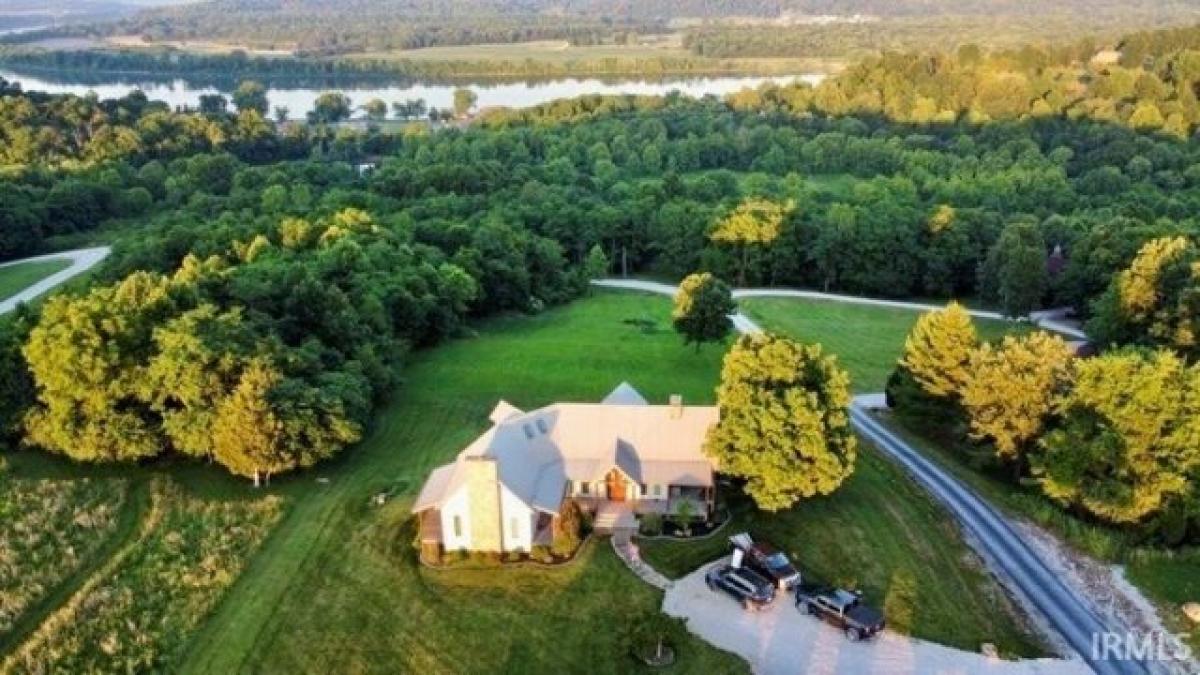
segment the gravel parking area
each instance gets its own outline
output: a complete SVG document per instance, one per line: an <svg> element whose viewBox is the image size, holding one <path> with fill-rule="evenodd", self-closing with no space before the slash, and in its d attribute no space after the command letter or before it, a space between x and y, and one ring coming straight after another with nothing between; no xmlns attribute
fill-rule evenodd
<svg viewBox="0 0 1200 675"><path fill-rule="evenodd" d="M946 674L971 673L1081 675L1092 672L1082 661L1053 659L1006 661L911 638L888 631L869 642L852 643L838 630L796 610L790 597L781 596L770 609L759 612L745 612L728 595L708 590L704 580L705 567L677 581L665 593L663 612L687 620L690 631L716 646L746 658L756 673L794 675L799 674L873 673L896 675L907 673Z"/></svg>

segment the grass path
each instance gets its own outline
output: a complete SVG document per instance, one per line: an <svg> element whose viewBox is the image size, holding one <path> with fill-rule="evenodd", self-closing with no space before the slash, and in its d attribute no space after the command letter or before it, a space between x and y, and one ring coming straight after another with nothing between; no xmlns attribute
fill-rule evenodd
<svg viewBox="0 0 1200 675"><path fill-rule="evenodd" d="M119 552L129 545L137 535L147 512L150 496L148 486L145 481L133 481L129 486L116 528L105 543L91 556L90 561L64 580L34 606L25 611L9 632L0 637L0 654L10 653L29 638L43 623L80 591L88 581L99 574Z"/></svg>
<svg viewBox="0 0 1200 675"><path fill-rule="evenodd" d="M56 259L18 264L0 268L0 300L7 298L20 291L30 286L38 281L70 266L72 261L64 259Z"/></svg>
<svg viewBox="0 0 1200 675"><path fill-rule="evenodd" d="M61 627L74 621L81 605L90 593L109 576L128 558L136 553L139 546L153 531L162 517L162 505L150 489L143 486L145 493L135 497L137 507L129 524L123 523L128 529L124 538L116 540L110 556L99 555L90 573L80 577L78 585L61 587L59 599L62 601L52 608L47 606L40 620L25 635L23 640L7 652L6 658L0 664L0 672L9 672L40 644L53 641Z"/></svg>

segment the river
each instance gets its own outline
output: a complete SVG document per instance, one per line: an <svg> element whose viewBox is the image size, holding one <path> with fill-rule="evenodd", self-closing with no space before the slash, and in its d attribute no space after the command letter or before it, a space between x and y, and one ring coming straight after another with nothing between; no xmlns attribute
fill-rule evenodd
<svg viewBox="0 0 1200 675"><path fill-rule="evenodd" d="M453 93L457 87L468 87L478 95L478 108L499 106L517 108L534 106L553 100L591 94L618 94L663 95L675 90L692 98L707 95L723 96L748 87L753 88L767 82L781 84L799 80L816 84L824 76L815 73L795 76L726 76L669 78L665 80L572 78L522 82L483 82L456 84L408 83L398 84L331 82L324 86L273 84L268 89L269 105L286 107L291 118L302 118L320 93L331 90L341 91L348 95L356 108L376 97L388 103L423 98L429 106L440 108L452 107ZM229 95L233 86L198 85L184 80L92 73L79 77L62 73L53 74L20 72L0 69L0 78L19 83L25 90L84 95L90 91L102 98L117 98L139 88L151 99L165 101L173 107L197 107L200 95L218 93Z"/></svg>

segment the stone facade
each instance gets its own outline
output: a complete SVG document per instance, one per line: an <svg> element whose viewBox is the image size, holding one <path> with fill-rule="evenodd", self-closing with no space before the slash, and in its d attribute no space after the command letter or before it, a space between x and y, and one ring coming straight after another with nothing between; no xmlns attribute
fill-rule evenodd
<svg viewBox="0 0 1200 675"><path fill-rule="evenodd" d="M466 457L466 486L469 502L468 510L471 527L472 550L481 551L501 551L503 547L502 542L502 518L500 498L500 487L497 463L494 458L482 456Z"/></svg>

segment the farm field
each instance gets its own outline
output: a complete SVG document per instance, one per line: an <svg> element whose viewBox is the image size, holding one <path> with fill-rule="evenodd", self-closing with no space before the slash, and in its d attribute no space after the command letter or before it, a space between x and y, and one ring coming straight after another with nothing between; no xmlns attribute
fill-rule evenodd
<svg viewBox="0 0 1200 675"><path fill-rule="evenodd" d="M68 260L49 260L33 262L21 263L0 268L0 301L24 289L42 279L66 268L72 263Z"/></svg>
<svg viewBox="0 0 1200 675"><path fill-rule="evenodd" d="M851 375L853 390L858 393L883 391L887 380L903 350L905 339L921 312L904 309L866 306L797 298L746 298L739 301L741 309L767 330L781 333L802 341L821 343L829 353L836 354L840 363ZM997 340L1008 332L1029 330L1024 325L1000 321L975 319L975 325L983 340Z"/></svg>
<svg viewBox="0 0 1200 675"><path fill-rule="evenodd" d="M345 55L346 59L373 59L439 62L479 62L483 61L522 62L530 61L560 66L574 62L594 62L606 60L629 61L661 59L681 59L696 60L700 58L683 47L678 34L634 45L601 44L597 45L575 46L563 40L550 40L513 43L440 46L415 49L363 52ZM834 72L842 66L840 61L825 59L778 57L740 58L712 60L730 64L729 70L766 73ZM638 73L625 73L634 77Z"/></svg>

